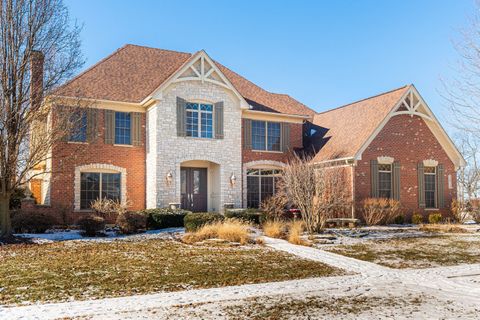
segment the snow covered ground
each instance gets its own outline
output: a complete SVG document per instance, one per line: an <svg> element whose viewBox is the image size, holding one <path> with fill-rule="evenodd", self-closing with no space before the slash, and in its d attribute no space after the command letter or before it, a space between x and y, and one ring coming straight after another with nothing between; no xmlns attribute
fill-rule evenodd
<svg viewBox="0 0 480 320"><path fill-rule="evenodd" d="M124 235L118 234L114 231L106 231L106 237L86 237L81 234L81 230L51 230L41 234L29 233L15 234L14 236L32 239L33 243L46 243L58 241L78 240L87 241L103 241L126 240L158 239L168 239L176 235L184 233L184 228L164 228L166 229L153 230L149 230L144 233L129 235Z"/></svg>
<svg viewBox="0 0 480 320"><path fill-rule="evenodd" d="M369 319L373 318L388 319L449 319L453 318L476 319L480 313L480 264L475 264L427 269L392 269L312 248L293 245L278 239L265 238L266 245L275 249L285 251L298 256L323 262L334 266L341 267L353 274L344 276L308 279L269 283L196 290L84 301L5 308L0 308L0 319L50 319L72 317L100 319L223 319L227 317L240 318L255 316L255 305L260 305L259 310L279 307L283 318L300 319L307 317L314 319ZM294 301L309 301L305 304L294 303L295 307L282 309L281 305Z"/></svg>

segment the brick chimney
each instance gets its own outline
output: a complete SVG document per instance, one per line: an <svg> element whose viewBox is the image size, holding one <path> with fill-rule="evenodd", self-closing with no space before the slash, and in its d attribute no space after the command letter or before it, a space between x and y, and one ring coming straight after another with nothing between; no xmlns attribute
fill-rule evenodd
<svg viewBox="0 0 480 320"><path fill-rule="evenodd" d="M40 51L31 51L30 68L31 75L30 92L30 100L32 108L37 108L41 106L43 95L43 83L44 61L44 54Z"/></svg>

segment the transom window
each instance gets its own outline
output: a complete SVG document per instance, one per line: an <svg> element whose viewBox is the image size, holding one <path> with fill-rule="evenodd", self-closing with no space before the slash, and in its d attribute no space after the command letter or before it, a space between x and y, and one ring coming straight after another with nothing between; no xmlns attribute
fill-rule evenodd
<svg viewBox="0 0 480 320"><path fill-rule="evenodd" d="M378 173L379 177L378 182L378 196L381 198L392 198L392 165L390 164L379 164L378 167Z"/></svg>
<svg viewBox="0 0 480 320"><path fill-rule="evenodd" d="M213 138L213 105L209 104L187 103L186 106L186 135L190 137Z"/></svg>
<svg viewBox="0 0 480 320"><path fill-rule="evenodd" d="M90 209L92 202L98 199L110 199L120 201L121 199L121 173L109 173L87 172L81 172L81 179L80 202L80 209Z"/></svg>
<svg viewBox="0 0 480 320"><path fill-rule="evenodd" d="M130 113L122 112L115 112L115 144L130 145L131 143L131 115Z"/></svg>
<svg viewBox="0 0 480 320"><path fill-rule="evenodd" d="M275 194L277 187L277 183L281 176L281 170L257 169L248 169L247 172L247 207L252 208L259 208L262 202L270 197Z"/></svg>
<svg viewBox="0 0 480 320"><path fill-rule="evenodd" d="M425 200L425 204L426 208L436 208L436 167L424 167L424 184Z"/></svg>
<svg viewBox="0 0 480 320"><path fill-rule="evenodd" d="M280 123L263 121L258 121L254 120L252 123L252 149L255 150L280 151L281 147L281 132Z"/></svg>
<svg viewBox="0 0 480 320"><path fill-rule="evenodd" d="M69 121L73 124L73 126L69 139L69 141L74 142L86 142L87 136L87 115L85 111L76 111L71 114Z"/></svg>

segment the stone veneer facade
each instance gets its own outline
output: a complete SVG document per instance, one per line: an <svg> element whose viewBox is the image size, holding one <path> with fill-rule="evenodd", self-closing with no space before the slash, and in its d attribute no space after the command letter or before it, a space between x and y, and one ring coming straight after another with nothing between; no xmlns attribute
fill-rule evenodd
<svg viewBox="0 0 480 320"><path fill-rule="evenodd" d="M180 203L180 168L186 161L202 161L201 166L210 166L208 178L215 180L212 186L209 182L208 199L208 208L212 211L221 211L225 203L233 203L237 207L242 207L242 193L240 180L232 186L230 182L230 175L240 177L242 172L241 124L242 112L239 99L229 90L218 85L207 82L187 81L172 84L164 92L161 100L148 110L147 117L148 128L147 151L147 208L164 207L172 203ZM220 101L224 101L224 139L213 139L182 137L177 136L176 117L176 100L178 96L188 101L209 103L213 104ZM173 175L173 181L168 183L166 177L169 172Z"/></svg>

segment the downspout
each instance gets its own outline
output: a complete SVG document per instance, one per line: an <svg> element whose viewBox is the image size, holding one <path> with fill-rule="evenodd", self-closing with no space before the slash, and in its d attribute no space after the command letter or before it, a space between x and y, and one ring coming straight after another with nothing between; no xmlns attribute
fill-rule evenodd
<svg viewBox="0 0 480 320"><path fill-rule="evenodd" d="M351 218L354 219L355 219L355 206L356 208L355 201L355 171L354 169L355 165L355 161L351 162L350 161L351 175L351 195L352 199L351 212Z"/></svg>

